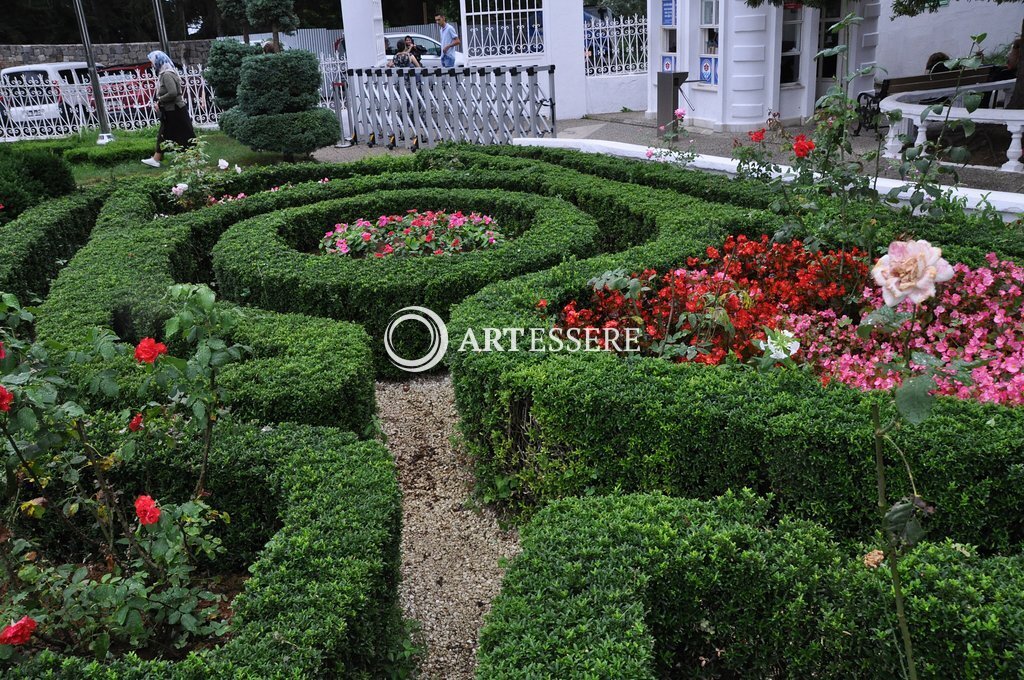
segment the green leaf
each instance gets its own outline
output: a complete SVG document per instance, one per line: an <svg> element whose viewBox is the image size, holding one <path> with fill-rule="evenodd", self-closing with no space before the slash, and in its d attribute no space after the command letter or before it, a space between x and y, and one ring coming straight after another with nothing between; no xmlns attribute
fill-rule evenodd
<svg viewBox="0 0 1024 680"><path fill-rule="evenodd" d="M169 318L165 324L165 336L168 338L172 338L178 333L180 326L180 322L177 316Z"/></svg>
<svg viewBox="0 0 1024 680"><path fill-rule="evenodd" d="M927 375L925 376L917 376L905 381L900 387L895 390L895 400L898 411L910 424L918 425L928 418L935 401L935 397L929 393L936 388L933 376Z"/></svg>
<svg viewBox="0 0 1024 680"><path fill-rule="evenodd" d="M106 632L101 632L92 643L91 648L97 661L102 661L106 659L110 646L110 635Z"/></svg>
<svg viewBox="0 0 1024 680"><path fill-rule="evenodd" d="M978 109L981 104L983 97L981 93L972 91L963 95L963 104L969 113L971 113Z"/></svg>
<svg viewBox="0 0 1024 680"><path fill-rule="evenodd" d="M214 310L215 294L209 287L203 286L198 290L197 295L200 305L203 310L208 312Z"/></svg>
<svg viewBox="0 0 1024 680"><path fill-rule="evenodd" d="M37 417L34 410L28 407L23 407L17 412L16 421L19 427L23 430L30 432L34 431L36 429L38 422Z"/></svg>

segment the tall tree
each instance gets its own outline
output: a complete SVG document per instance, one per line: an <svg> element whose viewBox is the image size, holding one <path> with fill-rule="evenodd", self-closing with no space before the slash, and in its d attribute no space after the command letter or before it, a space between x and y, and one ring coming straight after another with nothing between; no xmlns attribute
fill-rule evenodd
<svg viewBox="0 0 1024 680"><path fill-rule="evenodd" d="M217 7L222 16L228 21L239 24L241 28L245 44L250 44L250 36L249 23L247 11L247 4L245 0L217 0Z"/></svg>
<svg viewBox="0 0 1024 680"><path fill-rule="evenodd" d="M901 16L914 17L926 12L935 12L947 4L949 0L904 0L893 0L892 10L894 16ZM1016 83L1007 108L1016 109L1024 109L1024 59L1017 59L1016 67ZM778 6L782 4L788 0L746 0L746 5L754 7L760 6L766 2ZM822 8L828 4L828 0L802 0L802 4L807 7ZM987 0L996 4L1020 2L1024 0ZM1024 36L1024 19L1022 19L1021 36Z"/></svg>
<svg viewBox="0 0 1024 680"><path fill-rule="evenodd" d="M291 33L299 27L299 20L294 10L294 0L246 0L246 10L249 23L255 27L269 27L273 34L273 42L280 49L280 32Z"/></svg>

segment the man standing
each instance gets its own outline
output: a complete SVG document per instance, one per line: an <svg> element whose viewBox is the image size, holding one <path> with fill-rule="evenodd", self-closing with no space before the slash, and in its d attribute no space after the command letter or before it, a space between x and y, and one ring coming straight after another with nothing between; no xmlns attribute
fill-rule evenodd
<svg viewBox="0 0 1024 680"><path fill-rule="evenodd" d="M455 48L462 44L454 26L446 22L446 17L442 14L436 14L435 21L440 28L441 56L441 66L444 68L451 68L455 66Z"/></svg>

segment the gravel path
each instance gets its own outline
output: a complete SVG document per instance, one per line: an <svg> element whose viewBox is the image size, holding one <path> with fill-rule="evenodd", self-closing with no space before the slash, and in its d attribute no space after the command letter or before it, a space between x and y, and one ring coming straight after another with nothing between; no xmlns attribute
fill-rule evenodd
<svg viewBox="0 0 1024 680"><path fill-rule="evenodd" d="M405 617L420 621L427 649L421 669L423 678L473 678L478 632L493 597L498 593L503 575L497 560L514 556L519 550L517 532L500 530L494 513L488 508L476 510L469 491L473 478L470 464L451 442L457 420L451 383L447 375L377 383L376 397L388 445L397 462L403 495L402 578L399 595Z"/></svg>

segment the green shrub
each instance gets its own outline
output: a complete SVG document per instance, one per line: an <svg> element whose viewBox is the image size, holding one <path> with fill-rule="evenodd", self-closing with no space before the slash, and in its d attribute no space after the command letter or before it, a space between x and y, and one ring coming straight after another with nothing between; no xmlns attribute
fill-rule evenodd
<svg viewBox="0 0 1024 680"><path fill-rule="evenodd" d="M242 61L247 57L262 54L259 45L248 45L228 38L212 41L206 69L204 71L204 77L208 85L213 89L217 106L224 112L237 104L237 92L240 80Z"/></svg>
<svg viewBox="0 0 1024 680"><path fill-rule="evenodd" d="M557 678L760 677L793 678L901 677L902 660L885 569L866 570L859 554L846 553L820 526L787 518L775 523L768 519L769 504L746 494L728 495L710 502L651 495L563 500L549 505L522 532L522 554L514 558L480 636L478 679L544 677ZM981 559L968 547L948 543L919 545L901 562L909 621L921 678L1016 677L1024 668L1024 607L1018 595L1024 585L1024 557Z"/></svg>
<svg viewBox="0 0 1024 680"><path fill-rule="evenodd" d="M287 113L296 113L310 110L318 105L321 82L318 59L313 53L302 50L288 50L280 53L262 55L246 58L242 65L237 93L239 109L251 116Z"/></svg>
<svg viewBox="0 0 1024 680"><path fill-rule="evenodd" d="M47 199L66 195L74 190L75 184L70 167L59 155L55 155L44 149L20 149L15 153L0 154L0 205L4 206L0 213L0 225L6 224L31 207Z"/></svg>
<svg viewBox="0 0 1024 680"><path fill-rule="evenodd" d="M259 554L243 592L234 599L233 638L218 647L193 653L180 662L148 661L129 655L108 664L44 653L6 672L11 678L68 678L329 677L380 676L389 673L388 652L402 635L397 606L401 513L401 499L391 454L376 442L356 442L352 435L330 428L282 425L270 428L242 427L220 432L211 461L212 502L230 513L252 538L267 537L276 519L280 526ZM131 460L122 475L139 477L139 490L151 491L159 497L189 494L181 481L192 479L194 458L160 456ZM244 552L247 544L234 541L227 543Z"/></svg>
<svg viewBox="0 0 1024 680"><path fill-rule="evenodd" d="M71 347L80 347L93 327L111 328L126 341L162 336L162 322L170 315L161 301L168 287L178 281L199 281L191 275L209 270L205 264L209 246L187 221L175 222L175 218L154 218L159 183L153 180L135 180L122 184L104 204L90 240L59 275L37 318L37 335ZM314 424L333 425L364 432L374 412L372 357L366 332L355 325L307 317L251 311L236 332L238 341L254 346L255 353L249 361L227 368L220 379L229 390L229 402L244 416L266 421L293 420ZM132 394L141 381L142 370L126 358L108 366L117 369L123 396ZM212 214L231 213L234 204L207 209ZM350 407L340 411L334 406L344 402ZM261 201L254 199L247 207L257 208ZM291 200L303 200L302 192L295 193ZM122 401L107 406L125 406Z"/></svg>
<svg viewBox="0 0 1024 680"><path fill-rule="evenodd" d="M12 222L0 228L0 291L12 293L24 301L36 295L44 296L48 289L50 279L56 276L62 266L87 240L103 202L109 192L108 187L100 187L66 197L45 202L29 210Z"/></svg>
<svg viewBox="0 0 1024 680"><path fill-rule="evenodd" d="M239 222L229 229L213 249L213 263L219 290L228 297L260 307L351 320L364 325L372 337L380 371L394 373L383 352L384 331L395 311L410 305L425 306L445 318L451 305L492 281L547 267L571 256L588 256L595 252L597 228L594 220L562 200L496 190L452 189L440 194L436 189L374 190L398 185L445 186L451 177L434 172L386 177L376 182L361 181L366 194L283 211ZM309 253L334 223L403 212L407 209L479 211L494 217L509 240L498 247L449 257L357 258ZM428 343L420 326L400 326L394 342L398 354L409 359L426 355ZM333 190L347 194L344 186Z"/></svg>
<svg viewBox="0 0 1024 680"><path fill-rule="evenodd" d="M257 151L270 151L288 154L307 154L319 148L333 144L339 139L340 131L337 118L331 110L320 108L299 112L252 116L236 107L222 114L220 121L221 129L229 136Z"/></svg>
<svg viewBox="0 0 1024 680"><path fill-rule="evenodd" d="M64 159L73 165L89 164L102 167L110 167L126 162L133 161L137 162L140 158L152 153L156 146L156 138L155 134L150 138L137 138L119 139L112 143L105 145L94 145L75 147L63 152Z"/></svg>

